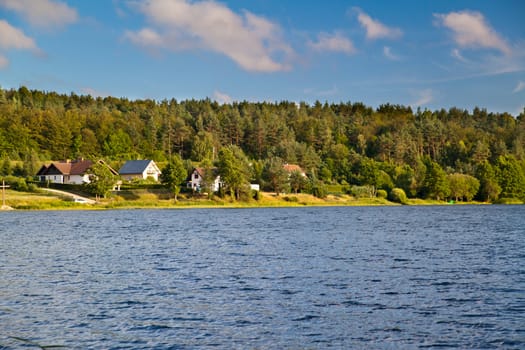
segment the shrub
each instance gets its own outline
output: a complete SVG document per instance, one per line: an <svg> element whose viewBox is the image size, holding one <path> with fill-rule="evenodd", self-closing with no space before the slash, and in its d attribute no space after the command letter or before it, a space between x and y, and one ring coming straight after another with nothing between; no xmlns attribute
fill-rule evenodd
<svg viewBox="0 0 525 350"><path fill-rule="evenodd" d="M382 189L378 190L377 189L376 196L379 198L387 198L387 191Z"/></svg>
<svg viewBox="0 0 525 350"><path fill-rule="evenodd" d="M4 178L6 185L9 185L13 190L17 191L26 192L28 191L28 187L26 182L24 178L17 177L13 176L8 176Z"/></svg>
<svg viewBox="0 0 525 350"><path fill-rule="evenodd" d="M399 188L394 188L390 193L388 198L393 202L395 202L403 204L407 204L407 197L403 189Z"/></svg>
<svg viewBox="0 0 525 350"><path fill-rule="evenodd" d="M524 202L518 198L504 197L505 198L500 198L494 203L499 204L523 204Z"/></svg>
<svg viewBox="0 0 525 350"><path fill-rule="evenodd" d="M28 183L27 186L28 188L28 192L33 192L35 193L39 191L38 186L36 184L32 183Z"/></svg>
<svg viewBox="0 0 525 350"><path fill-rule="evenodd" d="M359 198L372 198L374 193L374 188L371 186L364 185L366 186L352 186L350 192L354 197Z"/></svg>
<svg viewBox="0 0 525 350"><path fill-rule="evenodd" d="M317 197L322 199L327 197L327 193L328 195L326 187L323 182L320 181L313 184L311 190L311 194Z"/></svg>

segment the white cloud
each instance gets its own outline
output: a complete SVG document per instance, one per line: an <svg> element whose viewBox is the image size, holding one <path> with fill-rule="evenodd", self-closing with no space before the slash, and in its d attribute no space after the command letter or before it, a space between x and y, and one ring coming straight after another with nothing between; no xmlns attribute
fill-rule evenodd
<svg viewBox="0 0 525 350"><path fill-rule="evenodd" d="M513 93L517 93L521 91L525 90L525 82L521 81L519 81L517 85L513 91Z"/></svg>
<svg viewBox="0 0 525 350"><path fill-rule="evenodd" d="M40 52L33 39L25 35L22 31L17 28L12 26L6 21L0 19L0 69L7 67L9 64L9 60L1 52L13 49L24 50L30 50L36 54L40 53Z"/></svg>
<svg viewBox="0 0 525 350"><path fill-rule="evenodd" d="M352 41L345 37L339 33L330 34L326 33L322 33L318 35L317 42L308 42L308 46L310 46L313 50L321 52L331 51L334 52L342 52L348 54L352 54L356 51Z"/></svg>
<svg viewBox="0 0 525 350"><path fill-rule="evenodd" d="M510 54L511 50L506 42L485 20L484 16L480 12L464 11L454 12L446 14L434 14L438 24L449 28L453 33L453 38L458 46L468 48L487 48L499 50L505 54Z"/></svg>
<svg viewBox="0 0 525 350"><path fill-rule="evenodd" d="M0 69L6 68L9 64L9 63L8 59L4 56L0 54Z"/></svg>
<svg viewBox="0 0 525 350"><path fill-rule="evenodd" d="M409 105L412 105L410 106L418 107L426 105L434 100L433 91L430 89L425 89L415 93L417 100Z"/></svg>
<svg viewBox="0 0 525 350"><path fill-rule="evenodd" d="M451 51L451 56L462 62L467 63L468 61L461 53L459 49L456 48Z"/></svg>
<svg viewBox="0 0 525 350"><path fill-rule="evenodd" d="M165 46L164 39L157 32L150 28L144 28L137 32L127 31L125 33L125 37L135 44L140 46L144 46L146 47L150 46L154 47L158 47L160 48Z"/></svg>
<svg viewBox="0 0 525 350"><path fill-rule="evenodd" d="M234 12L224 5L211 0L206 1L192 2L185 0L150 0L145 2L135 2L135 7L147 17L153 28L146 28L136 32L127 31L125 36L134 43L144 46L163 48L174 50L203 49L210 50L225 55L234 61L245 70L257 72L270 72L286 70L290 68L288 64L278 61L275 56L282 57L281 61L288 59L293 55L293 51L289 45L284 42L280 36L280 29L278 25L262 17L257 16L246 11L241 15Z"/></svg>
<svg viewBox="0 0 525 350"><path fill-rule="evenodd" d="M0 6L16 12L25 18L30 23L35 26L42 27L54 27L61 26L73 23L78 20L78 15L75 9L72 8L63 2L51 0L0 0Z"/></svg>
<svg viewBox="0 0 525 350"><path fill-rule="evenodd" d="M233 99L228 95L224 93L217 90L215 90L213 95L213 99L218 102L222 104L231 104L233 101Z"/></svg>
<svg viewBox="0 0 525 350"><path fill-rule="evenodd" d="M391 48L387 46L384 46L383 51L384 56L391 60L392 60L396 61L400 59L399 56L396 55L392 53Z"/></svg>
<svg viewBox="0 0 525 350"><path fill-rule="evenodd" d="M359 9L357 9L358 13L358 20L361 25L366 31L366 35L367 39L372 39L388 38L393 39L401 37L403 33L400 28L389 27L385 25L379 21L370 17L370 16Z"/></svg>
<svg viewBox="0 0 525 350"><path fill-rule="evenodd" d="M90 95L92 97L103 97L110 96L110 94L102 92L90 87L82 87L80 90L82 94Z"/></svg>
<svg viewBox="0 0 525 350"><path fill-rule="evenodd" d="M33 39L27 36L20 30L12 26L6 21L0 19L0 49L31 49L36 50L37 48L35 43Z"/></svg>

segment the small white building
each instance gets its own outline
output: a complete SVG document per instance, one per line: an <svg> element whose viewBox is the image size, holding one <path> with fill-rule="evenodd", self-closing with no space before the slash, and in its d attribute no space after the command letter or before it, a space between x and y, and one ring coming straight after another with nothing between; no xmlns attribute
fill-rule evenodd
<svg viewBox="0 0 525 350"><path fill-rule="evenodd" d="M144 179L151 178L158 183L161 172L156 163L152 160L129 160L120 168L119 173L123 180L130 181L137 179Z"/></svg>
<svg viewBox="0 0 525 350"><path fill-rule="evenodd" d="M198 192L202 190L202 187L206 177L205 168L194 168L187 180L187 187L193 190ZM210 169L213 173L210 178L214 179L212 181L211 188L213 192L219 191L221 184L220 177L217 173L217 169L215 168Z"/></svg>

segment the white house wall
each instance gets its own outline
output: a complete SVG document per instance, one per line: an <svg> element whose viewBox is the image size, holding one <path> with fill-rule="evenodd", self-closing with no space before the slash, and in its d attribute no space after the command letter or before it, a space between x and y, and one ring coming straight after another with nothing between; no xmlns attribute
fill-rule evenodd
<svg viewBox="0 0 525 350"><path fill-rule="evenodd" d="M69 184L76 184L80 185L85 183L89 183L90 182L89 177L89 175L71 175L69 179L70 180L66 182Z"/></svg>
<svg viewBox="0 0 525 350"><path fill-rule="evenodd" d="M151 177L156 181L158 181L159 175L159 171L157 167L150 163L146 169L143 174L143 178L146 179L149 177Z"/></svg>
<svg viewBox="0 0 525 350"><path fill-rule="evenodd" d="M45 180L51 182L51 183L55 183L62 184L63 182L63 175L45 175Z"/></svg>

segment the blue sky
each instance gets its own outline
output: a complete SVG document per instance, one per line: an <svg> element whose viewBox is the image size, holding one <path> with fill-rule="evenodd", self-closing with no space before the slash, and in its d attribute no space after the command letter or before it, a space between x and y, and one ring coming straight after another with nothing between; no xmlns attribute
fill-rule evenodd
<svg viewBox="0 0 525 350"><path fill-rule="evenodd" d="M220 102L247 101L361 102L373 107L386 103L407 105L430 109L457 107L471 110L476 106L495 112L521 113L525 106L525 0L500 0L452 1L446 0L348 1L332 0L328 1L236 0L225 1L171 0L0 0L0 87L15 88L24 85L31 89L103 96L163 99L200 99L208 97Z"/></svg>

